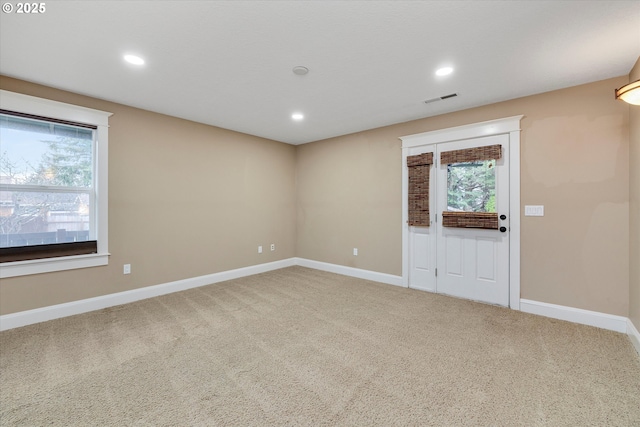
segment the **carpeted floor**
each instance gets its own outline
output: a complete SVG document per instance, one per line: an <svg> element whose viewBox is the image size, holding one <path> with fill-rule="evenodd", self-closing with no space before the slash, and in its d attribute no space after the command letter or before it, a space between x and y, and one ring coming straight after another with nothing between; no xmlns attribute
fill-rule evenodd
<svg viewBox="0 0 640 427"><path fill-rule="evenodd" d="M640 360L626 335L438 295L381 284L300 267L293 267L0 333L0 426L500 426L640 426Z"/></svg>

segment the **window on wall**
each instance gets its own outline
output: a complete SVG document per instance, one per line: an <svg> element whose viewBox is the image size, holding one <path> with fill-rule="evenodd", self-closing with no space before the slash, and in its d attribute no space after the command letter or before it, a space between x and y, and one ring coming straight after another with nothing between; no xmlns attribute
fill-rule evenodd
<svg viewBox="0 0 640 427"><path fill-rule="evenodd" d="M496 183L495 170L495 159L480 161L456 163L447 165L448 211L459 212L496 212L496 196L495 187Z"/></svg>
<svg viewBox="0 0 640 427"><path fill-rule="evenodd" d="M107 127L108 113L2 91L0 121L0 277L6 277L104 265L108 263L107 234Z"/></svg>

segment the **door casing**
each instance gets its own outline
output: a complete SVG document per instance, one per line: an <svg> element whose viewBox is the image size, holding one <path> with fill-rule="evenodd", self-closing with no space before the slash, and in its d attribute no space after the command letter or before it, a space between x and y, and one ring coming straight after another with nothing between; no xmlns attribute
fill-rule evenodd
<svg viewBox="0 0 640 427"><path fill-rule="evenodd" d="M520 122L523 115L499 119L400 137L402 144L402 231L402 282L404 287L409 287L409 259L410 241L408 219L408 170L406 161L411 149L420 146L477 138L485 136L507 134L509 138L509 191L510 203L509 262L509 307L516 310L520 310Z"/></svg>

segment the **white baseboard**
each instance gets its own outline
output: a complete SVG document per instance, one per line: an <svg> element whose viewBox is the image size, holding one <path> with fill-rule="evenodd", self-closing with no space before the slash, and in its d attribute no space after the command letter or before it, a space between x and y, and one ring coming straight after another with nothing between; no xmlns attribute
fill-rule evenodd
<svg viewBox="0 0 640 427"><path fill-rule="evenodd" d="M398 276L299 258L290 258L283 260L205 275L127 291L50 306L0 316L0 331L97 310L198 287L297 265L354 277L390 284L402 286L402 278Z"/></svg>
<svg viewBox="0 0 640 427"><path fill-rule="evenodd" d="M181 280L107 295L24 311L0 316L0 331L11 329L32 324L115 306L162 295L247 276L296 265L295 257L283 260L267 263Z"/></svg>
<svg viewBox="0 0 640 427"><path fill-rule="evenodd" d="M640 356L640 334L639 332L633 323L630 319L627 319L627 333L633 345L637 351Z"/></svg>
<svg viewBox="0 0 640 427"><path fill-rule="evenodd" d="M630 323L626 317L613 315L570 307L524 299L520 299L520 310L524 312L586 325L593 326L622 333L626 333L628 328L628 323Z"/></svg>
<svg viewBox="0 0 640 427"><path fill-rule="evenodd" d="M334 273L357 278L374 281L397 286L403 286L402 277L394 275L350 267L334 264L317 261L301 258L295 258L296 262L296 265Z"/></svg>
<svg viewBox="0 0 640 427"><path fill-rule="evenodd" d="M348 276L403 287L402 277L394 275L295 257L288 259L231 270L211 274L117 293L0 316L0 331L97 310L189 289L297 265ZM640 335L631 321L625 317L612 315L569 307L529 300L520 299L520 311L607 329L628 334L635 348L640 352Z"/></svg>

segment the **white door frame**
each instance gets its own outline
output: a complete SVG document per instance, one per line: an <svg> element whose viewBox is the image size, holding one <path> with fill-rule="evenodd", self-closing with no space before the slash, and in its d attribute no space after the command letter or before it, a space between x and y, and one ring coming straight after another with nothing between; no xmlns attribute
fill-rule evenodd
<svg viewBox="0 0 640 427"><path fill-rule="evenodd" d="M475 138L492 135L508 134L510 143L509 158L510 201L509 264L509 307L516 310L520 310L520 121L523 115L505 118L400 137L402 141L402 231L402 285L409 288L409 237L408 212L408 168L406 164L409 148L427 145Z"/></svg>

